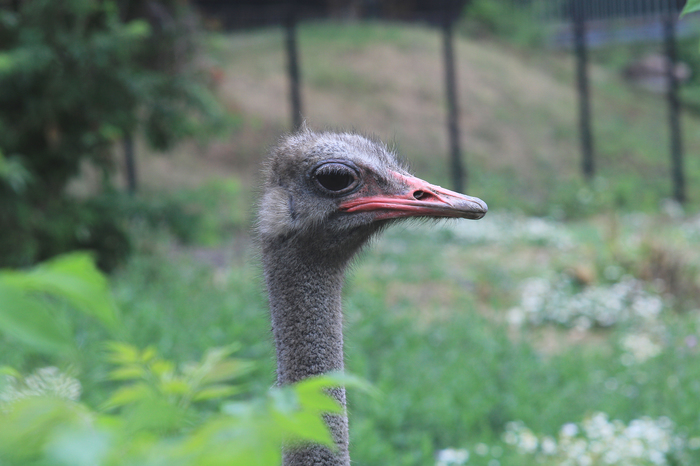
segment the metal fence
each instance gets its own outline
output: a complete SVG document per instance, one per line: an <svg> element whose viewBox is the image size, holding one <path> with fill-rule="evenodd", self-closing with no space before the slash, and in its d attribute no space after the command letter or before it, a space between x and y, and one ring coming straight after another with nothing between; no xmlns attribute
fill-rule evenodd
<svg viewBox="0 0 700 466"><path fill-rule="evenodd" d="M558 22L567 26L553 36L552 44L573 46L576 58L576 74L579 99L579 128L582 154L581 165L584 176L590 180L595 174L595 149L590 100L591 92L588 77L588 47L600 46L613 42L624 42L652 40L663 43L663 73L668 109L670 169L673 187L673 197L682 204L686 199L683 145L681 121L681 103L679 97L679 84L676 72L676 39L679 33L678 17L684 5L685 0L569 0L564 2L556 0L520 0L521 4L528 5L541 22ZM689 32L695 28L686 28Z"/></svg>
<svg viewBox="0 0 700 466"><path fill-rule="evenodd" d="M662 14L671 11L679 14L685 4L685 0L585 0L580 2L580 7L585 18L589 21L655 18ZM572 18L575 0L515 0L518 4L531 8L537 19L547 22L562 21L568 21Z"/></svg>
<svg viewBox="0 0 700 466"><path fill-rule="evenodd" d="M612 42L627 42L641 40L653 40L664 44L666 92L669 110L670 160L674 196L680 203L686 200L681 123L681 103L678 96L679 83L674 71L676 60L676 35L698 30L676 22L686 0L501 0L532 11L533 19L543 25L559 25L551 31L550 45L559 45L573 48L576 58L577 89L579 94L579 130L581 138L582 170L584 177L591 179L595 174L595 149L590 98L592 91L588 78L588 48ZM446 126L450 149L450 170L454 188L460 191L466 186L467 168L462 159L459 141L459 114L453 41L453 24L460 16L460 12L472 0L414 0L414 8L402 11L400 0L357 0L346 2L339 0L243 0L239 1L217 0L192 0L204 15L217 21L220 28L235 29L279 25L285 28L285 47L289 88L291 126L298 129L303 117L303 101L300 89L302 72L299 66L296 35L297 22L304 19L328 17L330 10L335 15L344 9L337 5L353 5L355 18L377 18L419 21L437 26L441 29L443 38L443 61L447 110ZM135 167L133 163L133 143L127 138L125 148L129 177L135 190ZM384 10L393 12L388 16L380 14ZM384 3L393 6L389 10ZM5 2L18 0L0 0Z"/></svg>
<svg viewBox="0 0 700 466"><path fill-rule="evenodd" d="M582 156L581 166L584 177L590 179L596 174L595 149L590 100L591 93L596 91L589 86L587 49L592 46L601 46L611 42L654 41L663 43L666 63L665 80L669 112L670 156L675 198L680 202L686 200L680 116L681 105L678 96L678 83L674 71L676 59L675 45L676 35L685 33L683 24L678 27L677 18L686 0L499 0L511 2L514 8L520 7L532 13L533 20L545 26L552 25L549 45L573 48L576 58L577 89L579 94L579 126ZM447 133L450 145L450 165L454 188L459 191L465 187L467 170L462 161L459 139L458 115L452 25L470 0L442 0L434 1L412 0L407 11L397 7L402 3L395 0L356 0L344 2L337 0L262 0L254 5L248 0L229 2L218 0L194 0L205 11L210 8L222 19L222 26L231 28L252 27L273 23L283 25L286 31L285 41L292 126L296 129L301 124L303 109L300 87L301 73L297 57L296 24L299 19L331 17L341 11L353 11L354 18L374 18L416 20L441 27L443 34L443 55L447 112Z"/></svg>

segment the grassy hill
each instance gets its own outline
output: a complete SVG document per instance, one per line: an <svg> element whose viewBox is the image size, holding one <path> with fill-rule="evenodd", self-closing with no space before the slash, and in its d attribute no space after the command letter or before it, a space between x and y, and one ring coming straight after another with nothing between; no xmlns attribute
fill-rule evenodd
<svg viewBox="0 0 700 466"><path fill-rule="evenodd" d="M564 214L572 217L605 208L621 207L631 210L653 210L672 192L670 184L666 105L662 97L629 87L614 70L594 65L591 70L596 157L599 179L587 188L581 179L573 59L567 51L541 50L528 52L493 42L458 37L456 43L458 86L463 154L469 171L469 192L485 199L493 209L514 208L537 214ZM446 119L440 34L427 27L377 23L304 24L299 31L303 107L305 116L313 128L355 129L394 144L418 175L448 185ZM240 118L240 124L227 139L205 149L191 144L180 148L181 157L145 159L143 179L158 186L171 183L173 178L185 184L198 179L197 174L242 173L250 180L269 145L289 126L288 88L281 30L272 29L211 37L210 45L223 71L219 95ZM691 115L684 115L687 178L691 208L697 207L700 181L700 162L692 155L700 151L699 119ZM193 151L199 155L195 164L189 156ZM165 172L171 181L162 180Z"/></svg>

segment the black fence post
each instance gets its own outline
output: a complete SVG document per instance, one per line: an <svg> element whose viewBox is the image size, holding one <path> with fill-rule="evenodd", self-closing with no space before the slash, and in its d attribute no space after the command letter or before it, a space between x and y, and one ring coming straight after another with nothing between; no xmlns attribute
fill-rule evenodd
<svg viewBox="0 0 700 466"><path fill-rule="evenodd" d="M296 32L297 28L297 12L298 2L290 0L288 3L288 9L285 22L285 31L286 35L285 40L287 59L289 83L292 127L295 132L301 127L303 121L301 100L300 83L297 42Z"/></svg>
<svg viewBox="0 0 700 466"><path fill-rule="evenodd" d="M127 187L128 193L133 196L137 190L137 175L134 144L133 138L131 133L127 133L123 139L123 147L124 151Z"/></svg>
<svg viewBox="0 0 700 466"><path fill-rule="evenodd" d="M454 13L453 2L446 0L444 3L444 11L442 24L445 79L447 107L448 111L447 125L450 148L450 163L452 178L453 189L458 192L463 192L465 188L467 177L466 171L462 161L461 154L459 134L459 118L458 99L456 85L456 76L453 41L453 20L452 16Z"/></svg>
<svg viewBox="0 0 700 466"><path fill-rule="evenodd" d="M671 160L671 171L673 187L673 197L680 203L686 202L685 181L683 166L683 153L679 102L678 95L678 83L675 71L676 61L676 36L675 27L677 11L675 1L667 0L662 16L663 16L666 63L667 97L668 105Z"/></svg>
<svg viewBox="0 0 700 466"><path fill-rule="evenodd" d="M584 177L588 180L592 179L595 172L591 124L590 100L587 67L587 57L585 0L571 0L573 27L577 68L577 87L579 98L579 118L580 136L582 155L582 169Z"/></svg>

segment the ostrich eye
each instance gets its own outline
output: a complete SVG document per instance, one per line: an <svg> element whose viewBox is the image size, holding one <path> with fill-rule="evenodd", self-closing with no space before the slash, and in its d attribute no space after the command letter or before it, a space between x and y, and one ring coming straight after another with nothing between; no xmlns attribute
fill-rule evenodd
<svg viewBox="0 0 700 466"><path fill-rule="evenodd" d="M350 174L346 173L338 172L332 172L325 174L317 174L317 179L319 183L324 188L334 192L341 191L350 186L354 182L354 178Z"/></svg>
<svg viewBox="0 0 700 466"><path fill-rule="evenodd" d="M342 194L350 191L356 187L359 182L359 178L357 172L352 168L346 165L339 163L327 163L317 168L314 173L313 176L317 184L323 190L335 194Z"/></svg>

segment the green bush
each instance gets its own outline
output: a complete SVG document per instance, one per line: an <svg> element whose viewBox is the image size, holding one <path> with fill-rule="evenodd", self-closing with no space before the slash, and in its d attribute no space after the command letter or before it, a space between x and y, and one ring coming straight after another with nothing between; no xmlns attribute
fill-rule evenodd
<svg viewBox="0 0 700 466"><path fill-rule="evenodd" d="M126 229L126 219L122 214L123 210L113 201L113 196L104 195L93 199L77 200L60 197L46 200L39 210L17 198L7 197L4 202L0 201L2 208L0 223L13 226L0 234L0 266L24 266L53 257L66 251L77 250L91 250L97 252L97 263L102 270L113 270L131 250L131 242Z"/></svg>
<svg viewBox="0 0 700 466"><path fill-rule="evenodd" d="M510 0L473 0L464 11L462 23L462 29L466 34L479 37L486 36L492 36L501 37L520 45L525 45L529 46L539 44L544 38L544 33L542 29L542 25L533 21L532 7L527 7Z"/></svg>
<svg viewBox="0 0 700 466"><path fill-rule="evenodd" d="M91 247L100 253L100 266L112 267L128 249L122 217L115 216L115 210L69 198L65 193L66 184L79 173L81 165L86 162L98 167L106 181L115 167L111 148L115 142L141 129L152 146L158 149L167 148L180 138L205 132L205 128L221 128L226 120L221 108L205 86L205 80L190 63L197 51L193 33L186 25L188 12L176 2L168 2L164 18L148 22L142 19L122 21L120 15L138 17L138 11L120 11L115 2L90 0L19 2L17 11L6 8L0 12L0 149L6 155L5 170L0 169L0 230L13 232L0 245L0 266L22 266L77 247ZM74 238L83 234L86 224L92 239L87 242ZM27 172L20 184L17 180L17 166ZM128 3L144 9L147 1ZM15 167L13 177L7 169L8 163Z"/></svg>
<svg viewBox="0 0 700 466"><path fill-rule="evenodd" d="M167 464L182 465L280 465L282 445L297 442L313 442L334 445L321 414L340 412L341 407L324 389L345 384L358 385L354 379L338 374L309 378L295 385L272 389L262 396L251 397L240 380L254 367L249 361L231 357L237 346L208 349L200 362L179 366L159 357L152 346L142 350L123 342L113 342L87 350L101 352L112 367L102 384L111 382L111 389L96 406L82 400L82 386L78 379L81 363L78 334L73 327L76 311L100 323L115 338L122 334L122 323L110 294L107 280L96 268L87 254L64 255L25 272L10 270L0 271L0 334L15 340L24 351L40 353L69 370L63 371L53 366L41 368L26 376L11 367L0 366L0 464L85 465ZM100 371L99 367L81 367L85 372Z"/></svg>

